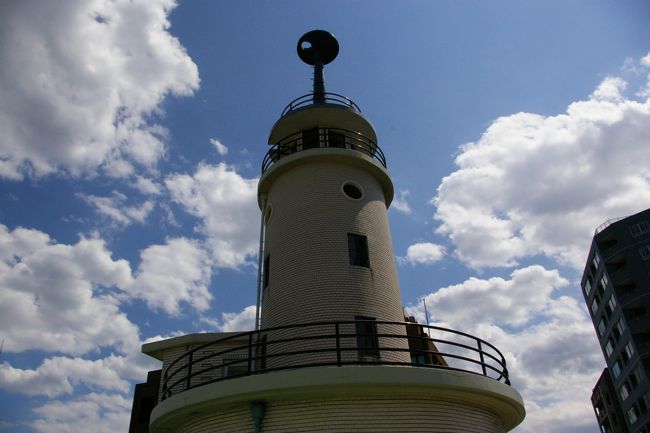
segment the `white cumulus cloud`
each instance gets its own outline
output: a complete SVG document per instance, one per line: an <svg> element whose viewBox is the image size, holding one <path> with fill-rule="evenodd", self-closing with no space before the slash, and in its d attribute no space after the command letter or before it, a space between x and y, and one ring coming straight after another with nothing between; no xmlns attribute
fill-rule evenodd
<svg viewBox="0 0 650 433"><path fill-rule="evenodd" d="M85 432L107 433L122 432L128 432L132 399L124 395L114 394L89 393L69 401L52 401L34 409L36 417L31 425L36 431L44 433L62 433Z"/></svg>
<svg viewBox="0 0 650 433"><path fill-rule="evenodd" d="M239 313L230 313L228 312L222 313L222 320L218 328L221 332L246 331L253 330L255 327L256 305L247 306L247 307Z"/></svg>
<svg viewBox="0 0 650 433"><path fill-rule="evenodd" d="M168 31L170 24L167 17L176 4L171 0L155 0L146 2L87 0L72 0L60 3L25 0L1 3L0 12L0 113L0 177L19 180L27 175L37 177L62 171L75 175L91 173L103 165L108 174L122 176L133 173L135 165L151 169L163 155L166 131L154 119L161 114L160 104L167 95L190 95L199 86L198 69L178 41Z"/></svg>
<svg viewBox="0 0 650 433"><path fill-rule="evenodd" d="M77 195L87 203L95 208L98 213L108 218L121 226L126 226L134 222L143 223L155 206L152 201L147 200L139 206L126 206L127 199L126 195L117 191L113 191L111 196L105 197L86 194Z"/></svg>
<svg viewBox="0 0 650 433"><path fill-rule="evenodd" d="M408 195L411 194L409 190L399 189L391 205L391 208L402 213L407 214L411 214L412 211L409 204L407 200Z"/></svg>
<svg viewBox="0 0 650 433"><path fill-rule="evenodd" d="M144 299L149 307L153 309L161 309L170 314L177 315L180 311L180 305L183 301L198 311L208 310L212 295L209 290L209 286L212 270L208 255L199 242L185 238L167 239L166 244L149 246L141 252L141 261L132 284L124 286L129 296L136 298Z"/></svg>
<svg viewBox="0 0 650 433"><path fill-rule="evenodd" d="M228 151L228 147L215 138L211 138L209 141L214 146L216 151L219 155L223 156L227 155Z"/></svg>
<svg viewBox="0 0 650 433"><path fill-rule="evenodd" d="M432 243L416 243L408 247L406 256L400 259L400 263L421 264L431 264L437 262L444 256L445 252L444 246Z"/></svg>
<svg viewBox="0 0 650 433"><path fill-rule="evenodd" d="M637 101L621 96L626 84L621 79L608 77L589 99L572 103L564 114L546 116L530 113L519 113L496 119L477 141L463 145L455 161L458 169L442 180L433 202L437 207L435 218L441 222L437 232L448 235L456 247L455 254L459 259L475 268L516 265L521 258L541 254L579 269L584 265L584 256L595 228L609 218L630 215L650 206L650 100Z"/></svg>
<svg viewBox="0 0 650 433"><path fill-rule="evenodd" d="M223 163L215 165L201 164L193 175L183 174L175 174L166 178L165 183L173 200L182 206L184 210L201 219L202 223L199 229L207 238L207 243L215 264L220 267L236 268L242 265L251 263L250 258L257 253L259 238L259 212L256 199L258 179L247 179L242 177L231 167Z"/></svg>
<svg viewBox="0 0 650 433"><path fill-rule="evenodd" d="M523 396L527 411L526 420L516 431L530 433L561 433L588 432L593 430L593 410L590 403L591 390L603 366L603 362L592 324L582 304L572 297L559 295L558 291L569 284L558 272L536 265L515 270L508 278L470 278L459 284L441 288L425 297L431 323L469 333L494 344L505 356L513 385ZM423 323L425 316L422 305L414 305L406 309Z"/></svg>
<svg viewBox="0 0 650 433"><path fill-rule="evenodd" d="M108 288L130 284L131 275L129 264L124 260L114 260L101 239L83 239L74 245L56 244L43 232L20 228L10 231L0 224L0 244L2 248L0 267L0 326L5 339L4 351L14 352L33 349L72 354L83 354L101 347L115 346L124 352L138 346L138 328L120 311L117 299L108 292L102 293L95 290L95 286Z"/></svg>

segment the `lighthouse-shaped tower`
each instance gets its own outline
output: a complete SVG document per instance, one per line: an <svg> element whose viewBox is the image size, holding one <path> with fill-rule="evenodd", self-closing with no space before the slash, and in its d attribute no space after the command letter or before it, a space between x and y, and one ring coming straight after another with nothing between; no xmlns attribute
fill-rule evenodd
<svg viewBox="0 0 650 433"><path fill-rule="evenodd" d="M293 101L273 127L269 139L271 147L263 164L263 172L258 189L258 200L264 216L264 241L261 286L261 328L321 321L362 321L353 328L363 329L369 336L367 342L372 346L377 328L375 321L404 321L387 213L387 209L393 197L393 186L373 127L351 100L339 95L325 92L322 67L336 58L339 48L337 40L329 33L317 29L306 34L298 41L297 51L302 61L314 66L314 92ZM388 354L390 359L408 361L409 355L407 351ZM392 343L407 348L404 340ZM377 351L375 347L367 347L367 352Z"/></svg>
<svg viewBox="0 0 650 433"><path fill-rule="evenodd" d="M510 386L504 356L488 342L458 331L418 324L403 315L387 213L394 191L374 129L355 104L346 97L324 91L323 67L336 58L340 46L331 34L318 30L302 35L297 48L299 57L314 68L314 91L291 102L271 130L269 142L271 146L263 162L257 198L262 213L258 307L254 331L193 334L143 345L143 352L163 361L156 405L150 415L149 431L156 433L249 432L461 432L504 433L522 422L525 412L521 396ZM147 412L140 403L136 392L134 414ZM156 389L156 381L152 378L147 389ZM133 427L130 433L144 432Z"/></svg>

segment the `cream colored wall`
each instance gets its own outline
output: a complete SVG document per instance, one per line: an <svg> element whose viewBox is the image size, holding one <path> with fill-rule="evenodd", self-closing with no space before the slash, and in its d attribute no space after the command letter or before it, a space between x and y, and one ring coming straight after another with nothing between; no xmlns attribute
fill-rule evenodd
<svg viewBox="0 0 650 433"><path fill-rule="evenodd" d="M272 403L268 404L262 426L263 433L283 432L309 432L313 433L338 432L366 432L370 433L387 432L425 432L466 433L470 432L493 433L503 433L504 429L497 417L486 410L450 401L427 399L406 398L397 395L377 398L359 399L325 399L318 401L297 401ZM249 432L253 431L253 422L248 404L240 404L214 414L193 420L177 431L180 433Z"/></svg>
<svg viewBox="0 0 650 433"><path fill-rule="evenodd" d="M340 161L328 161L308 160L303 164L295 166L281 174L270 187L267 199L273 210L266 228L266 246L265 255L270 254L269 287L263 290L262 327L267 327L323 320L353 320L356 315L375 317L379 320L403 321L399 289L384 194L379 182L367 171ZM371 268L349 266L347 233L367 235ZM364 189L364 197L358 201L351 200L342 194L341 187L345 181L354 181Z"/></svg>
<svg viewBox="0 0 650 433"><path fill-rule="evenodd" d="M265 256L270 256L269 286L263 289L261 328L321 321L352 321L356 316L371 317L381 321L403 321L401 301L383 186L373 173L375 162L359 159L358 152L348 150L349 158L311 158L308 150L300 153L301 160L287 168L283 167L268 187L267 206L271 206L271 215L266 225ZM370 268L349 265L348 232L367 236ZM281 346L268 346L267 354L312 348L333 347L334 342L325 340L315 343L285 344ZM342 184L352 182L362 187L364 197L354 201L342 193ZM409 362L411 357L405 352L381 352L382 360ZM274 366L295 363L299 358L293 356L285 358L269 358L267 365ZM405 348L408 341L382 338L379 346ZM379 325L379 333L406 334L402 326ZM298 330L268 333L268 340L296 336ZM333 327L320 329L304 329L304 335L313 335L319 332L333 335ZM310 360L333 361L334 354L303 357L306 363ZM353 350L342 355L344 360L356 360L359 355ZM356 347L356 338L350 338L341 342L342 347ZM340 332L355 333L354 325L346 325Z"/></svg>

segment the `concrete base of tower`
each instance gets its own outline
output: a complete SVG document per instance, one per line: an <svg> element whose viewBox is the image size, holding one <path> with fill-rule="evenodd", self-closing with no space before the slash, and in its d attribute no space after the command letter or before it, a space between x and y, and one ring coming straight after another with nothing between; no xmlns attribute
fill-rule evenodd
<svg viewBox="0 0 650 433"><path fill-rule="evenodd" d="M276 372L231 379L195 388L173 396L159 403L151 414L150 433L249 432L430 432L466 432L503 433L511 430L525 418L525 410L521 396L512 387L483 376L459 371L429 368L385 366L347 366L343 367L316 367Z"/></svg>

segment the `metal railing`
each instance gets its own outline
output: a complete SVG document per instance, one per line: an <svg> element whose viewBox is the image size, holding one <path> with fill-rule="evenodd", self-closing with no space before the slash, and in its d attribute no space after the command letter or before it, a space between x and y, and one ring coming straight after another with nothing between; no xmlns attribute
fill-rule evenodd
<svg viewBox="0 0 650 433"><path fill-rule="evenodd" d="M316 94L312 93L301 96L291 101L284 109L281 115L281 118L292 111L305 106L320 103L324 103L344 106L360 113L361 111L357 105L350 99L345 96L338 94L325 92L327 93Z"/></svg>
<svg viewBox="0 0 650 433"><path fill-rule="evenodd" d="M617 218L612 218L607 220L600 225L595 229L594 236L598 234L612 224L621 220L625 218L626 217L615 217Z"/></svg>
<svg viewBox="0 0 650 433"><path fill-rule="evenodd" d="M375 142L371 139L358 132L343 129L333 128L318 128L318 133L313 133L309 130L292 134L280 140L270 148L262 162L262 173L264 173L273 163L286 156L299 152L315 148L336 148L354 150L365 154L375 159L386 169L386 160L382 151Z"/></svg>
<svg viewBox="0 0 650 433"><path fill-rule="evenodd" d="M488 377L510 385L505 358L496 347L484 340L462 332L436 326L430 326L411 323L368 320L317 322L262 329L228 336L194 347L176 359L164 370L161 400L190 389L231 378L282 370L323 366L368 365L397 365L412 368L437 368L467 372ZM421 331L417 336L407 335L406 329L415 326ZM371 334L363 334L360 329L375 329ZM422 363L423 356L430 360Z"/></svg>

